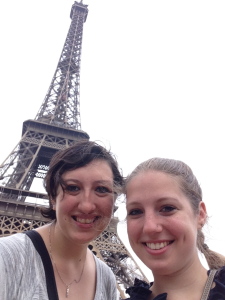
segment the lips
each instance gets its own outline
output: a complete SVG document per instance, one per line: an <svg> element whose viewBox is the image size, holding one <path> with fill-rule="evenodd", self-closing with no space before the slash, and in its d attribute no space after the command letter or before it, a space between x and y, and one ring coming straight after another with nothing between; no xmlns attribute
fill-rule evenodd
<svg viewBox="0 0 225 300"><path fill-rule="evenodd" d="M159 250L169 245L170 244L174 242L172 241L163 241L165 242L150 243L145 243L146 246L152 250Z"/></svg>
<svg viewBox="0 0 225 300"><path fill-rule="evenodd" d="M73 216L72 218L76 221L83 224L91 224L95 222L99 217L88 218L84 218Z"/></svg>

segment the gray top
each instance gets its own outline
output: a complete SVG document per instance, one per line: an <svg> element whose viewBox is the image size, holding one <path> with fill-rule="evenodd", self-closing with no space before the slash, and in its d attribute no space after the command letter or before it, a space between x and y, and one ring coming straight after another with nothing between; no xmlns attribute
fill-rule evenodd
<svg viewBox="0 0 225 300"><path fill-rule="evenodd" d="M41 236L35 231L39 235L38 248L42 250L38 252L32 241L26 234L22 233L15 234L11 236L0 238L0 300L58 300L58 298L54 275L50 276L53 271L51 261ZM118 300L118 294L116 286L116 282L114 274L108 266L98 258L94 256L96 264L97 275L96 292L94 300ZM54 290L50 297L49 290ZM40 255L43 251L44 255ZM49 273L49 277L45 275Z"/></svg>

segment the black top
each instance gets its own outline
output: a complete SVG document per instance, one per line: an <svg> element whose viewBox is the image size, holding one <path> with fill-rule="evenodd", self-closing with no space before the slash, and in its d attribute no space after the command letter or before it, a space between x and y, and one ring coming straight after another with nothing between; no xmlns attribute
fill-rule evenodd
<svg viewBox="0 0 225 300"><path fill-rule="evenodd" d="M152 286L153 283L147 284L147 283L136 278L134 284L134 286L130 287L126 290L126 293L131 297L126 299L128 300L148 300L152 292L148 289ZM218 270L214 278L215 287L213 287L210 291L208 298L208 300L225 300L225 266ZM153 300L166 300L167 298L167 293L163 293L161 294L156 296ZM208 273L209 276L209 270L207 273Z"/></svg>

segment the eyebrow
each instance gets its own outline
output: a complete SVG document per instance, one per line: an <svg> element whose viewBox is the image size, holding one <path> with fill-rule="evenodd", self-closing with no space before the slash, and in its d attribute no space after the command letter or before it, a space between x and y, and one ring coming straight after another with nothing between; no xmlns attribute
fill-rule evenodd
<svg viewBox="0 0 225 300"><path fill-rule="evenodd" d="M101 183L113 183L113 179L112 181L110 180L99 180L94 182Z"/></svg>
<svg viewBox="0 0 225 300"><path fill-rule="evenodd" d="M174 201L177 201L177 199L173 197L163 197L158 199L157 198L156 202L159 203L166 201L172 201L170 200ZM136 200L134 201L132 201L128 204L128 200L126 203L127 203L126 207L128 205L138 205L140 204L140 201Z"/></svg>
<svg viewBox="0 0 225 300"><path fill-rule="evenodd" d="M77 179L72 178L68 178L66 179L62 179L63 184L64 183L68 183L66 182L71 181L75 183L81 183L81 181ZM113 179L112 181L108 180L97 180L92 183L105 184L113 184Z"/></svg>
<svg viewBox="0 0 225 300"><path fill-rule="evenodd" d="M132 202L129 202L131 203L126 202L126 207L130 206L131 205L140 205L140 202L136 201Z"/></svg>

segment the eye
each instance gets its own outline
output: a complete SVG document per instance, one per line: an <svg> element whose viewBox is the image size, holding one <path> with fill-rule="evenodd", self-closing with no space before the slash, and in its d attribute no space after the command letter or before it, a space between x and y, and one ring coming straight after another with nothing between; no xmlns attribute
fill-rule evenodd
<svg viewBox="0 0 225 300"><path fill-rule="evenodd" d="M107 187L103 186L100 186L96 187L95 191L101 194L112 193L112 191Z"/></svg>
<svg viewBox="0 0 225 300"><path fill-rule="evenodd" d="M128 212L128 216L134 216L142 214L142 210L138 209L132 209Z"/></svg>
<svg viewBox="0 0 225 300"><path fill-rule="evenodd" d="M75 195L80 189L77 185L67 185L63 187L64 192L71 195Z"/></svg>
<svg viewBox="0 0 225 300"><path fill-rule="evenodd" d="M172 211L177 210L177 208L173 206L169 205L165 205L164 207L160 209L160 212L169 213L170 212L174 212Z"/></svg>

